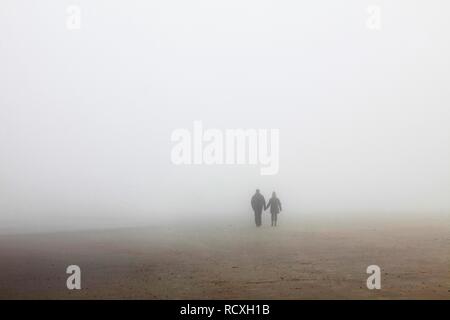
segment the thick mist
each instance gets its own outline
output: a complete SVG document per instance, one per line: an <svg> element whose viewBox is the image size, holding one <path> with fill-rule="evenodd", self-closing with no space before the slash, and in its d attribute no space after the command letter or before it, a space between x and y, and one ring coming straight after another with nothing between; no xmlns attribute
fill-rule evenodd
<svg viewBox="0 0 450 320"><path fill-rule="evenodd" d="M2 0L0 9L0 231L17 230L33 231L142 225L166 225L186 221L251 220L250 198L257 187L268 198L275 189L283 204L285 214L291 216L401 215L418 214L422 215L447 214L450 210L450 55L448 1L338 1L322 0L313 2L252 0L86 1L31 1ZM194 120L201 120L205 128L228 129L280 129L279 173L263 177L256 165L174 165L171 160L171 132L180 128L192 130ZM71 30L66 27L68 4L81 7L81 30ZM369 5L378 5L381 10L381 27L375 31L366 26Z"/></svg>

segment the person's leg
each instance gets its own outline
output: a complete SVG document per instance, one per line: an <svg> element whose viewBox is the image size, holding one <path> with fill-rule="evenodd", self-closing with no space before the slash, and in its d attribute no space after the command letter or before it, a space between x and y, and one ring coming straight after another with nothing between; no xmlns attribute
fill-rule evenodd
<svg viewBox="0 0 450 320"><path fill-rule="evenodd" d="M255 210L255 223L257 227L261 226L261 211L259 210Z"/></svg>
<svg viewBox="0 0 450 320"><path fill-rule="evenodd" d="M277 226L277 214L274 214L274 225Z"/></svg>
<svg viewBox="0 0 450 320"><path fill-rule="evenodd" d="M273 228L274 224L274 214L271 214L271 225Z"/></svg>

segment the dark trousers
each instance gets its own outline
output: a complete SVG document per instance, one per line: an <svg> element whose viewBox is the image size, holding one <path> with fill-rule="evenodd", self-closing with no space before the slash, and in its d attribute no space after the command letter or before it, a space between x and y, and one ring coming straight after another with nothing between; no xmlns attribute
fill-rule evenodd
<svg viewBox="0 0 450 320"><path fill-rule="evenodd" d="M276 213L272 213L271 216L271 224L272 226L276 226L277 224L277 215Z"/></svg>
<svg viewBox="0 0 450 320"><path fill-rule="evenodd" d="M254 211L255 215L255 223L257 227L261 226L262 222L262 209L260 210L256 210Z"/></svg>

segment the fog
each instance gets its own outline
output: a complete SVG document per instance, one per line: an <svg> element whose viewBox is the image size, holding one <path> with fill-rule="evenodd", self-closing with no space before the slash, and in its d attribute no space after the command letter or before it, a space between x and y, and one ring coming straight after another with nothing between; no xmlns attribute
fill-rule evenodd
<svg viewBox="0 0 450 320"><path fill-rule="evenodd" d="M168 225L187 222L251 221L250 197L258 187L267 199L275 190L283 204L283 215L332 217L385 215L393 216L448 214L450 210L450 81L449 2L444 0L420 1L345 1L191 0L120 1L116 0L31 1L1 0L0 10L0 231L37 231L148 225ZM261 175L258 165L175 165L171 160L171 133L180 127L191 131L195 120L202 121L204 128L229 129L279 129L279 172L274 175ZM66 26L68 4L81 7L81 28L73 31ZM367 26L369 5L378 5L381 10L381 26L374 30Z"/></svg>

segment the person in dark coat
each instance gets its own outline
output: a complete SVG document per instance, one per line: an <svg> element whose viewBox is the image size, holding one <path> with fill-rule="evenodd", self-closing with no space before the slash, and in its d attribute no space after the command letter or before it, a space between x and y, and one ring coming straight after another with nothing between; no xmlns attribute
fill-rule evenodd
<svg viewBox="0 0 450 320"><path fill-rule="evenodd" d="M264 196L261 194L259 189L257 189L256 192L251 199L251 204L252 208L254 211L255 218L255 222L257 227L261 226L262 221L261 220L262 216L262 212L265 207L266 204Z"/></svg>
<svg viewBox="0 0 450 320"><path fill-rule="evenodd" d="M266 211L270 206L271 220L271 225L272 227L277 225L277 216L282 210L281 203L279 199L277 197L275 191L274 193L273 191L272 196L266 206L265 209Z"/></svg>

